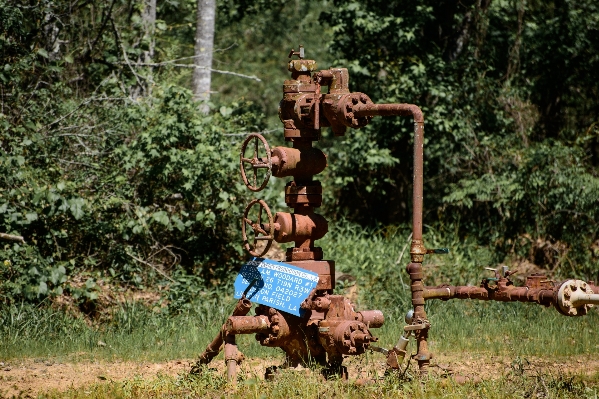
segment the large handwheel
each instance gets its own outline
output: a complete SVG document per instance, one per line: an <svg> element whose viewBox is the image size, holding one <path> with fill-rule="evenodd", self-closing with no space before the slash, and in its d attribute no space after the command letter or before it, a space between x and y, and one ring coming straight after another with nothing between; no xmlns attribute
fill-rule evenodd
<svg viewBox="0 0 599 399"><path fill-rule="evenodd" d="M262 200L254 199L249 203L244 212L242 223L242 236L244 249L252 255L256 257L260 257L268 252L272 243L274 235L274 223L272 214L266 203ZM255 222L249 219L249 213L251 209L257 203L259 207L257 220ZM254 234L253 242L251 245L248 238L246 225L249 225ZM257 241L267 241L265 247L260 251L257 250ZM262 224L262 210L265 209L268 219L268 224Z"/></svg>
<svg viewBox="0 0 599 399"><path fill-rule="evenodd" d="M269 146L265 138L261 134L253 133L247 136L242 145L240 156L240 170L244 184L252 191L261 191L266 185L270 177L272 168L271 153ZM252 184L248 180L245 168L245 164L251 165L253 180ZM258 169L268 169L265 176L258 186ZM245 154L248 147L253 140L253 155L251 158L247 158ZM261 143L266 152L266 158L260 156L260 145Z"/></svg>

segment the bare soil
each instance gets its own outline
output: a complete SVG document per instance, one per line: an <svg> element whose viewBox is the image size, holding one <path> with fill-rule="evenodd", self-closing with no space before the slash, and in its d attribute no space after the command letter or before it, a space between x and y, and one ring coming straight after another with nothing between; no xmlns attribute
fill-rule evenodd
<svg viewBox="0 0 599 399"><path fill-rule="evenodd" d="M194 361L190 359L174 360L160 363L140 362L93 362L55 363L51 360L26 359L0 365L0 397L9 397L20 394L25 397L53 390L64 391L69 389L136 378L151 379L161 375L175 376L189 371ZM528 357L523 360L485 354L460 353L460 354L440 354L431 363L430 372L437 375L454 378L458 381L479 381L499 378L511 372L524 373L535 373L544 372L593 376L599 374L599 360L587 357L549 358ZM383 375L385 368L384 358L378 353L346 359L350 379L358 383L372 382ZM248 359L242 364L240 372L249 377L263 378L266 367L278 364L276 359ZM214 372L225 374L224 360L215 360L210 366ZM415 365L412 361L410 370L415 370Z"/></svg>

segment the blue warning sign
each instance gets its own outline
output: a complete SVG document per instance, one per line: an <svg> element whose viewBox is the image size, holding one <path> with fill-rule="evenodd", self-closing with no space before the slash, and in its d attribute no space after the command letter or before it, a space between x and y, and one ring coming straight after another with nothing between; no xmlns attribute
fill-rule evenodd
<svg viewBox="0 0 599 399"><path fill-rule="evenodd" d="M239 300L244 294L250 301L274 308L300 317L300 305L308 296L311 291L315 288L319 281L318 274L284 263L262 258L253 258L242 266L234 284L235 290L235 298Z"/></svg>

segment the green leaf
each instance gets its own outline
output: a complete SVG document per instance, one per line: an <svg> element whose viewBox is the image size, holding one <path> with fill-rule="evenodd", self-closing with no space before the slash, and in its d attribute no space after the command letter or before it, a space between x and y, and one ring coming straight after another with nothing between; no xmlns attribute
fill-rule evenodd
<svg viewBox="0 0 599 399"><path fill-rule="evenodd" d="M84 199L80 198L73 198L68 201L69 207L70 210L74 218L77 220L81 219L84 215L83 206L84 208L85 203Z"/></svg>
<svg viewBox="0 0 599 399"><path fill-rule="evenodd" d="M161 224L166 226L169 225L170 221L168 215L165 211L160 211L153 213L152 218L157 222Z"/></svg>
<svg viewBox="0 0 599 399"><path fill-rule="evenodd" d="M41 281L37 289L38 295L43 295L47 294L48 290L47 284L45 282Z"/></svg>

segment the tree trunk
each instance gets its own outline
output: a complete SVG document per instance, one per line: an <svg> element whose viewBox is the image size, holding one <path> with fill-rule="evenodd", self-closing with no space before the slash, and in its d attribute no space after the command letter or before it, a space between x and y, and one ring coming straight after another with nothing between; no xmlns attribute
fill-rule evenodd
<svg viewBox="0 0 599 399"><path fill-rule="evenodd" d="M145 6L142 17L144 28L144 41L148 41L147 46L147 50L142 52L141 61L143 63L152 63L154 58L155 40L156 12L156 0L144 0ZM152 91L153 79L153 69L150 65L147 70L144 90L146 96L150 96Z"/></svg>
<svg viewBox="0 0 599 399"><path fill-rule="evenodd" d="M194 58L196 67L194 70L192 83L194 96L196 99L204 102L201 106L201 110L206 114L209 110L208 106L206 103L210 98L211 74L214 36L216 0L197 0L197 24L196 28Z"/></svg>
<svg viewBox="0 0 599 399"><path fill-rule="evenodd" d="M148 46L148 50L143 52L142 63L151 63L154 57L155 37L156 11L156 0L145 0L145 7L142 16L144 27L144 33L147 40L149 40Z"/></svg>

